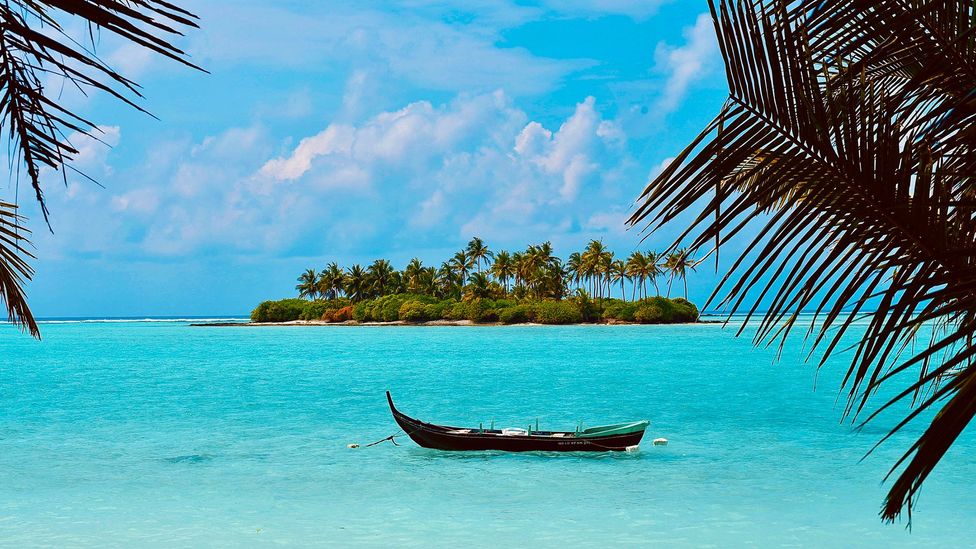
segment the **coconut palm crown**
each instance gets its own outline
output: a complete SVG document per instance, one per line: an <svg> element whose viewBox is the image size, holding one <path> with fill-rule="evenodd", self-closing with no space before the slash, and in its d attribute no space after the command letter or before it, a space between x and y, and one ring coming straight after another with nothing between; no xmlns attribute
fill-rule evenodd
<svg viewBox="0 0 976 549"><path fill-rule="evenodd" d="M651 231L689 212L693 220L673 246L687 245L688 251L714 253L732 238L744 238L746 247L717 287L710 304L751 315L765 307L756 342L787 338L805 311L817 312L808 332L821 363L831 356L856 319L868 319L842 386L848 397L847 416L860 423L903 399L916 400L917 407L891 433L915 419L929 422L924 432L892 468L894 479L880 514L891 521L907 510L910 525L914 495L976 413L976 347L968 343L976 332L976 45L976 5L970 0L937 2L840 0L710 0L710 7L728 79L730 95L716 118L645 188L630 222ZM897 395L862 417L871 395L897 377ZM918 329L931 322L938 328L932 341L913 346ZM931 391L934 381L958 366L964 372Z"/></svg>

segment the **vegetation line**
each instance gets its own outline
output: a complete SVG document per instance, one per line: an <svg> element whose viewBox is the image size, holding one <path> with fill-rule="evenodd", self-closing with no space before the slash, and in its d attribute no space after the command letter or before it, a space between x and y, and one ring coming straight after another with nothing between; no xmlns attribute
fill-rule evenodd
<svg viewBox="0 0 976 549"><path fill-rule="evenodd" d="M490 251L482 239L473 238L468 245L437 268L425 265L416 257L401 271L394 269L388 260L378 259L366 268L358 264L345 269L333 262L320 272L310 268L298 278L299 297L261 303L251 314L252 322L285 322L297 320L320 320L328 322L425 322L439 320L468 320L480 323L523 323L564 324L610 322L663 323L696 322L699 315L697 307L687 300L687 273L694 270L695 264L682 249L663 257L656 253L635 251L626 260L616 259L601 241L592 240L583 251L571 254L566 262L554 255L550 242L528 246L524 252ZM658 278L667 278L667 297L647 295L649 285L659 294ZM669 298L675 279L683 281L684 297ZM619 288L620 299L610 297Z"/></svg>

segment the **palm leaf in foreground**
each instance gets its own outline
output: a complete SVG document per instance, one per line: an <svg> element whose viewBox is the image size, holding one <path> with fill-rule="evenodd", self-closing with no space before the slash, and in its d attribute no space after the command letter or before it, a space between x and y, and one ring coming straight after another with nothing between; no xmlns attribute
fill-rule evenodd
<svg viewBox="0 0 976 549"><path fill-rule="evenodd" d="M26 297L23 290L23 283L31 277L33 272L26 260L34 258L24 247L26 243L25 235L30 233L20 225L22 218L16 214L16 206L0 201L0 295L6 306L9 321L28 331L35 337L39 337L38 327L27 304Z"/></svg>
<svg viewBox="0 0 976 549"><path fill-rule="evenodd" d="M843 383L848 395L847 415L856 420L882 382L910 380L904 390L866 418L907 398L917 406L885 439L931 407L942 406L923 433L891 471L897 472L881 514L892 521L907 507L909 522L915 493L976 412L976 367L969 366L976 351L969 343L976 330L976 27L974 2L784 0L709 1L727 73L731 94L717 118L646 188L630 221L652 231L686 211L708 204L674 244L690 240L689 253L718 247L736 236L750 241L745 252L736 260L709 300L732 313L747 312L747 321L765 306L755 341L783 341L795 327L800 310L817 313L807 332L823 362L833 354L859 314L870 321L853 350L853 360ZM911 345L926 322L942 327L926 349L915 352ZM963 373L933 389L935 382L957 366L965 366Z"/></svg>
<svg viewBox="0 0 976 549"><path fill-rule="evenodd" d="M180 35L179 27L196 27L195 16L163 0L10 0L0 4L0 129L5 135L14 157L22 163L45 221L50 222L40 178L44 168L60 173L67 184L67 171L74 171L70 164L78 151L69 141L67 135L72 133L98 140L98 130L93 123L59 103L44 87L44 82L60 80L84 93L95 92L106 93L140 110L135 100L141 97L137 84L103 63L95 53L95 29L104 29L123 39L192 67L185 54L167 40ZM20 288L24 278L29 280L31 272L22 259L30 255L15 247L0 255L0 272L20 273L18 278L4 279L9 285L1 295L13 320L26 323L36 336L36 328ZM88 25L91 33L91 47L80 44L67 33L62 23L70 20L79 20Z"/></svg>

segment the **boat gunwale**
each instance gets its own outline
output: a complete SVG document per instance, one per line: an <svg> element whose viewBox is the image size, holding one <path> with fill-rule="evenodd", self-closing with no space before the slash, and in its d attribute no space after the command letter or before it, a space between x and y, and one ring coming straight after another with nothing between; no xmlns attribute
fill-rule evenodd
<svg viewBox="0 0 976 549"><path fill-rule="evenodd" d="M644 429L606 435L578 436L583 432L557 431L538 431L547 435L528 434L524 435L504 435L501 430L478 430L471 428L447 426L425 422L407 415L397 409L393 402L391 394L387 391L388 402L395 417L415 426L414 430L407 432L408 436L418 431L425 430L436 433L437 435L460 439L495 439L531 441L550 440L573 440L593 442L612 440L618 438L632 437L637 432L643 433L650 422L646 420L642 420L611 425L606 427L613 427L643 424ZM470 432L464 433L450 431L462 431L466 429ZM567 436L558 437L553 435L559 433ZM600 427L592 427L596 429Z"/></svg>

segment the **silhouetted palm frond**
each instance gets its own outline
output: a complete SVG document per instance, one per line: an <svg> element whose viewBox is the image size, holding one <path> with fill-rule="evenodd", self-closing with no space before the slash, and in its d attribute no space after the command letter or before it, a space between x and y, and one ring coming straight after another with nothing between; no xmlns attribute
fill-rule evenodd
<svg viewBox="0 0 976 549"><path fill-rule="evenodd" d="M6 305L8 319L38 338L39 330L31 312L26 303L26 297L23 290L23 283L32 276L33 272L27 261L33 258L32 254L25 249L27 230L21 226L22 219L16 212L16 206L0 201L0 297Z"/></svg>
<svg viewBox="0 0 976 549"><path fill-rule="evenodd" d="M169 42L170 38L180 35L180 27L196 27L195 16L173 4L160 0L10 0L0 3L0 130L4 130L15 156L23 165L46 222L49 215L41 184L42 169L47 168L60 173L66 182L74 155L79 152L66 137L71 133L98 139L98 131L93 123L59 103L43 85L52 77L78 89L83 93L98 92L106 93L142 111L135 100L141 97L137 84L102 62L96 54L96 30L103 29L140 46L189 66L193 66L182 51ZM13 318L22 320L35 328L22 292L3 293L4 299ZM79 19L88 25L90 44L86 46L71 37L62 24ZM7 272L20 272L23 279L30 279L31 271L19 268L25 265L7 263L0 266Z"/></svg>
<svg viewBox="0 0 976 549"><path fill-rule="evenodd" d="M925 432L892 469L898 472L881 514L891 521L907 506L910 521L914 494L976 412L976 367L968 367L976 349L968 343L976 330L976 35L974 2L782 0L710 1L731 93L719 116L645 190L631 222L653 230L687 210L707 205L678 240L690 240L689 252L707 249L739 235L751 241L712 295L726 294L718 305L754 316L762 305L767 309L759 326L756 342L788 337L801 310L817 312L808 332L824 361L833 353L859 313L871 320L858 344L844 385L850 396L846 412L856 419L880 384L905 373L914 380L883 409L904 398L918 398L917 407L894 431L931 406L942 406ZM924 322L944 327L928 348L915 353L909 345ZM928 394L923 390L959 364L968 368Z"/></svg>

